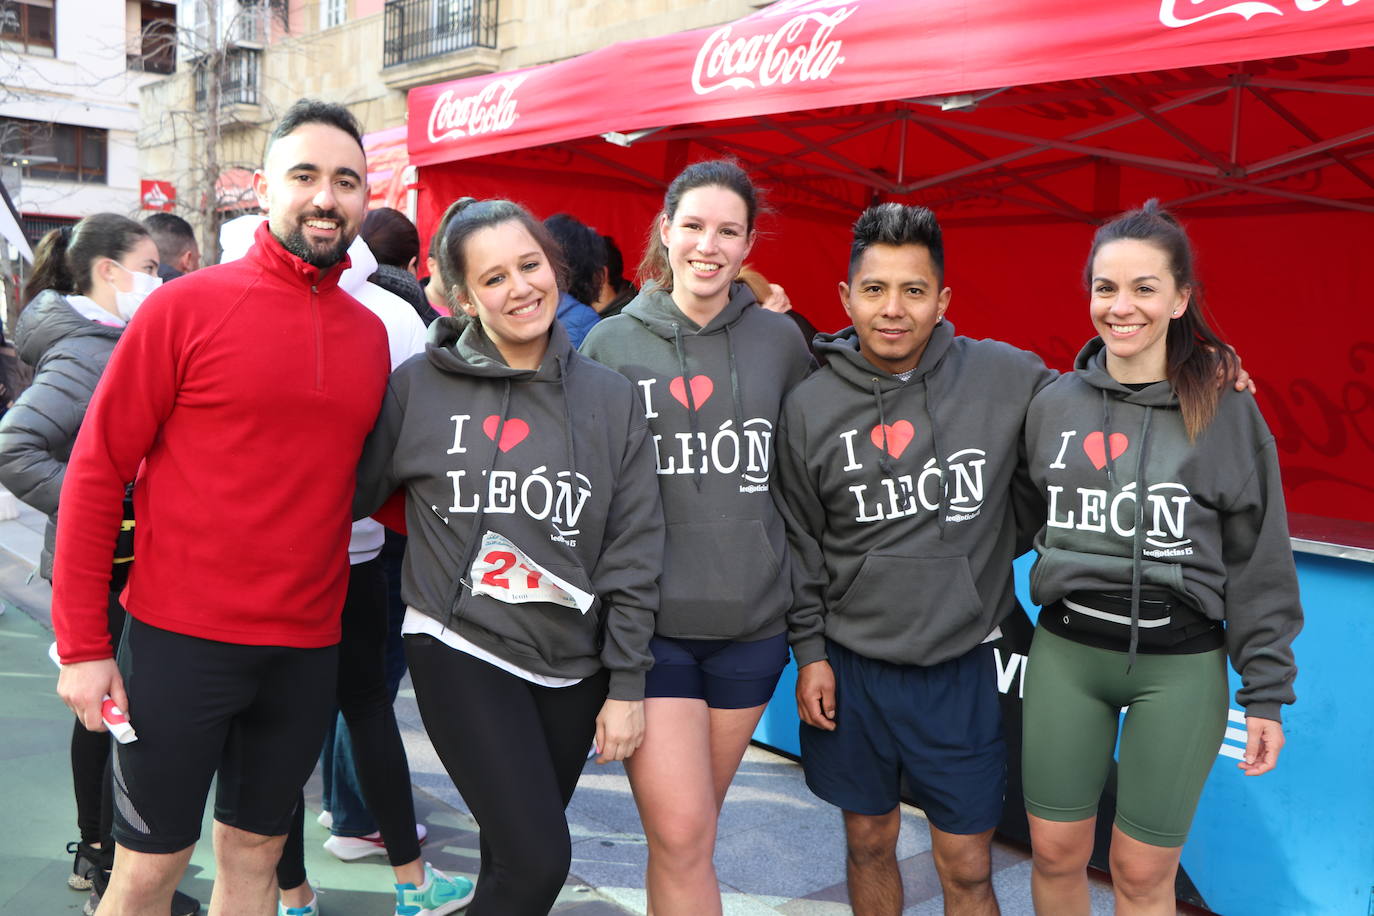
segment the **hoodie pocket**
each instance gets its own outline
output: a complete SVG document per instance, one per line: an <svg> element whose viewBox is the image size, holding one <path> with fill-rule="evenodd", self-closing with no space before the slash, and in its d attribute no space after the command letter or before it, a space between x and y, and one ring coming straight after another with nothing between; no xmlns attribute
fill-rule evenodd
<svg viewBox="0 0 1374 916"><path fill-rule="evenodd" d="M762 523L756 519L670 524L666 526L663 574L660 581L661 613L670 617L670 632L707 636L727 637L750 631L740 628L756 616L771 616L779 608L758 605L777 587L781 566ZM782 604L783 608L790 601L790 589Z"/></svg>
<svg viewBox="0 0 1374 916"><path fill-rule="evenodd" d="M585 615L576 608L544 601L520 602L504 602L487 595L473 595L464 615L472 623L498 638L506 651L493 650L523 666L564 676L586 676L598 668L600 622L602 610L600 601L595 601ZM544 569L570 584L589 593L593 590L588 576L580 566L543 563Z"/></svg>
<svg viewBox="0 0 1374 916"><path fill-rule="evenodd" d="M977 591L966 557L922 558L873 553L865 557L861 569L843 596L833 606L827 619L827 633L849 649L863 655L902 664L931 665L963 654L985 638L990 627L985 627L983 602Z"/></svg>

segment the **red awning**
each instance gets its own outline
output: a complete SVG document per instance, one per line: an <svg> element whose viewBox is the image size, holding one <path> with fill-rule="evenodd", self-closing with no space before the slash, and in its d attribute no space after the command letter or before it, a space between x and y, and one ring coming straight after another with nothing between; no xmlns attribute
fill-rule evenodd
<svg viewBox="0 0 1374 916"><path fill-rule="evenodd" d="M409 148L412 162L424 165L610 133L624 134L686 123L769 116L792 111L916 99L966 106L986 91L1021 85L1210 66L1236 61L1318 54L1374 44L1374 5L1347 0L1004 0L993 2L949 0L783 0L729 25L614 45L558 63L413 89L409 96ZM1272 89L1290 75L1270 75Z"/></svg>
<svg viewBox="0 0 1374 916"><path fill-rule="evenodd" d="M955 322L961 333L1009 340L1066 369L1089 331L1080 277L1093 225L1152 196L1185 219L1198 247L1209 300L1260 386L1259 399L1279 443L1291 511L1374 521L1374 425L1374 313L1362 306L1374 281L1374 261L1368 254L1374 193L1374 0L785 0L726 26L616 45L556 64L411 90L408 123L411 161L420 165L419 222L422 234L457 195L511 197L543 216L565 209L617 240L632 265L669 182L689 161L733 155L766 191L772 206L750 258L823 331L846 324L834 284L845 276L850 223L863 207L880 199L924 204L936 210L946 231Z"/></svg>

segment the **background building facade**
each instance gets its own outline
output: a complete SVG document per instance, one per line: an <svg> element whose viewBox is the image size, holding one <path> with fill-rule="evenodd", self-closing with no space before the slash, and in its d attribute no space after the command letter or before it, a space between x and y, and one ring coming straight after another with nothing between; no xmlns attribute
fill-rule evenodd
<svg viewBox="0 0 1374 916"><path fill-rule="evenodd" d="M740 0L594 0L571 4L554 0L180 0L177 11L176 71L142 88L138 140L140 177L176 187L176 211L197 225L208 260L214 258L217 227L224 219L255 206L249 184L270 128L285 108L304 95L347 104L369 133L405 125L407 91L413 87L478 74L528 67L580 54L616 42L713 25L745 15L761 4Z"/></svg>

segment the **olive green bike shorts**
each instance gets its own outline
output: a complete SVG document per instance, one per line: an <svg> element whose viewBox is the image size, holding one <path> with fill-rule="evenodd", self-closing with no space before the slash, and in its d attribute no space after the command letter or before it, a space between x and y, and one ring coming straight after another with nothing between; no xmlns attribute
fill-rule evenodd
<svg viewBox="0 0 1374 916"><path fill-rule="evenodd" d="M1214 763L1226 728L1229 700L1224 649L1181 655L1139 654L1127 675L1127 653L1085 646L1037 627L1029 657L1024 690L1023 725L1023 785L1027 812L1050 821L1071 822L1094 818L1109 771L1121 722L1115 825L1130 837L1153 846L1176 847L1184 844L1206 779Z"/></svg>

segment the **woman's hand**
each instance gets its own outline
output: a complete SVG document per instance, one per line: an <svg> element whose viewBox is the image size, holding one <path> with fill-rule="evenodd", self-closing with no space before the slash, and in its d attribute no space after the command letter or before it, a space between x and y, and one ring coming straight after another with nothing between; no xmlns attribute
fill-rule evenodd
<svg viewBox="0 0 1374 916"><path fill-rule="evenodd" d="M1260 775L1274 769L1285 740L1281 723L1275 720L1253 717L1246 717L1248 737L1243 759L1236 765L1248 775L1253 776Z"/></svg>
<svg viewBox="0 0 1374 916"><path fill-rule="evenodd" d="M792 309L790 299L781 285L769 283L770 294L767 299L759 303L762 308L779 313L786 313Z"/></svg>
<svg viewBox="0 0 1374 916"><path fill-rule="evenodd" d="M644 738L645 722L643 701L630 701L607 699L596 719L595 745L598 755L596 759L599 764L626 759L639 747Z"/></svg>

